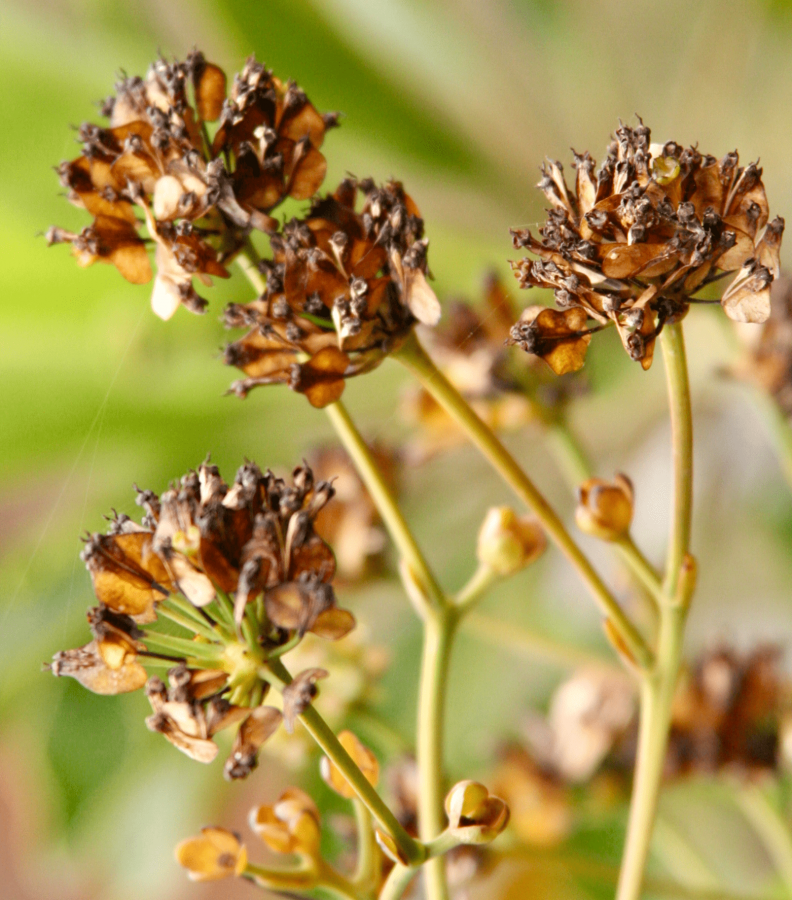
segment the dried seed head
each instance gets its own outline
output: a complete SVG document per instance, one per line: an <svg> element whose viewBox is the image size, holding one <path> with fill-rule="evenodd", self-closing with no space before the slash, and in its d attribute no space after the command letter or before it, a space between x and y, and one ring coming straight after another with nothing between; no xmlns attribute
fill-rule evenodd
<svg viewBox="0 0 792 900"><path fill-rule="evenodd" d="M526 249L534 256L512 263L521 287L552 288L561 310L582 313L581 325L546 316L534 327L540 313L533 311L511 332L514 344L545 359L557 373L582 367L587 343L554 333L553 328L569 325L573 332L584 332L586 318L599 327L615 325L627 353L646 370L651 364L655 340L665 323L682 319L701 287L720 279L720 273L737 273L722 295L721 303L729 318L745 322L764 322L769 314L770 285L777 275L783 219L769 220L769 207L761 179L762 171L755 163L741 168L735 151L719 161L692 148L684 150L676 143L651 144L649 130L640 120L636 127L621 125L595 182L590 154L574 154L577 176L574 193L568 190L560 163L543 164L540 186L551 206L538 238L525 229L513 230L514 246Z"/></svg>
<svg viewBox="0 0 792 900"><path fill-rule="evenodd" d="M435 325L440 315L439 303L427 283L426 243L417 207L398 181L378 187L370 180L346 180L332 194L314 202L306 219L289 221L271 240L273 252L265 294L241 310L237 305L229 308L226 318L228 327L252 326L252 331L226 348L226 362L241 368L247 377L235 383L232 390L244 397L256 385L282 383L307 396L313 406L324 406L340 398L347 378L373 369L407 337L416 322ZM364 198L360 212L356 210L358 193Z"/></svg>
<svg viewBox="0 0 792 900"><path fill-rule="evenodd" d="M328 124L294 83L284 84L251 57L235 80L227 100L225 74L196 50L184 62L155 61L145 78L127 78L116 85L117 95L103 104L102 111L110 120L107 128L85 123L78 131L84 154L57 169L71 202L89 212L95 221L78 235L53 227L46 236L49 243L70 242L79 265L88 266L97 261L112 263L129 282L149 282L152 272L140 219L144 219L149 241L154 244L157 272L151 303L156 315L168 319L180 305L201 313L207 303L194 291L193 278L209 287L213 277L230 277L223 262L239 250L251 229L272 230L278 225L269 213L288 196L302 201L314 195L324 180L326 161L319 150ZM221 120L211 143L203 123Z"/></svg>
<svg viewBox="0 0 792 900"><path fill-rule="evenodd" d="M624 536L629 530L633 515L634 494L631 482L624 474L617 474L611 483L598 478L590 478L578 488L578 503L575 513L575 521L579 528L586 533L607 541L614 541Z"/></svg>

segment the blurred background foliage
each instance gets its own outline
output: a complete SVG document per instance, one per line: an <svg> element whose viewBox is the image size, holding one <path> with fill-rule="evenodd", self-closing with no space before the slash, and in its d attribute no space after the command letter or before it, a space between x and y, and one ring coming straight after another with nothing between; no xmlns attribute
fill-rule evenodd
<svg viewBox="0 0 792 900"><path fill-rule="evenodd" d="M173 843L210 821L241 828L249 805L271 800L291 777L280 762L265 763L248 783L227 785L216 766L199 767L143 727L144 697L101 698L39 672L55 650L83 642L91 585L78 556L82 531L102 529L110 508L134 513L132 482L159 490L209 453L229 479L244 456L283 470L331 436L324 417L285 389L257 390L245 403L223 394L234 375L218 359L225 338L218 317L225 302L251 296L242 277L213 289L203 320L181 310L170 324L154 319L148 308L148 289L125 284L110 266L81 271L61 248L47 251L40 233L53 223L79 230L88 218L64 202L52 166L77 154L72 125L97 118L93 101L110 92L116 72L143 73L157 52L181 56L195 46L233 73L253 51L281 77L297 79L319 110L342 110L342 127L325 142L329 187L346 173L401 178L426 217L435 286L440 297L479 295L482 276L493 265L508 277L509 227L542 220L542 198L533 187L544 154L569 162L571 145L600 159L617 120L640 112L658 140L674 139L719 156L737 146L744 161L761 156L772 213L792 211L792 11L785 0L630 2L626 0L156 0L1 0L0 36L3 124L0 133L0 460L0 893L11 900L219 897L210 887L189 885L171 859ZM695 547L703 573L690 627L690 653L724 639L746 648L765 638L787 643L792 632L792 504L750 393L722 376L733 355L733 337L718 309L693 311L688 328L697 423ZM586 363L594 390L574 404L573 419L603 476L628 471L637 487L636 537L658 561L666 539L667 443L661 365L644 374L604 339ZM526 709L543 704L563 670L465 635L453 664L448 735L452 778L482 773L500 738L517 732ZM711 784L667 791L653 866L658 880L681 878L679 846L693 849L686 873L706 871L750 897L779 881L767 849ZM404 506L444 583L456 588L471 573L475 532L487 506L510 499L473 452L463 448L403 473ZM625 813L620 807L580 829L564 848L502 868L486 896L576 898L612 896ZM489 616L602 650L597 616L575 579L551 552L534 569L495 592L484 606ZM383 719L411 739L419 632L391 575L342 596L393 657L375 703ZM347 403L368 437L399 443L406 427L396 410L406 377L393 363L347 386ZM568 516L573 503L539 429L528 428L510 443L535 478ZM248 886L223 883L222 897L250 896ZM605 571L611 558L590 547Z"/></svg>

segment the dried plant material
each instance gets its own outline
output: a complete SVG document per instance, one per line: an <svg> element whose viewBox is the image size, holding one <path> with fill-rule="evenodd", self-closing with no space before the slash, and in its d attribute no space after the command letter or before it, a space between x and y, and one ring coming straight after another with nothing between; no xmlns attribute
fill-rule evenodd
<svg viewBox="0 0 792 900"><path fill-rule="evenodd" d="M741 358L731 371L734 376L754 385L773 399L786 417L792 421L792 279L783 275L773 282L771 289L771 310L769 319L758 329L740 328L740 337L744 339L745 348Z"/></svg>
<svg viewBox="0 0 792 900"><path fill-rule="evenodd" d="M252 229L273 230L277 224L269 213L288 196L302 201L316 194L324 179L327 164L319 150L326 130L336 123L333 116L322 117L295 84L282 82L251 57L234 80L228 99L224 72L195 51L182 62L155 61L145 77L124 78L101 108L109 127L85 123L78 130L84 153L75 160L63 162L57 171L72 203L94 216L94 223L77 234L53 227L48 233L48 243L70 243L80 266L100 261L113 264L127 280L142 285L153 276L141 219L154 246L157 272L151 299L154 313L167 320L182 304L193 312L203 312L207 302L195 290L193 280L210 287L213 277L229 277L225 264L240 248ZM219 126L211 143L204 123L219 120Z"/></svg>
<svg viewBox="0 0 792 900"><path fill-rule="evenodd" d="M547 543L545 535L538 521L533 516L518 516L514 510L508 507L491 507L487 513L478 534L477 557L480 563L487 566L500 576L506 577L519 571L539 558L546 548Z"/></svg>
<svg viewBox="0 0 792 900"><path fill-rule="evenodd" d="M338 734L338 740L361 771L369 783L376 787L379 777L379 763L374 755L351 731L345 730ZM321 774L323 779L336 793L347 799L351 799L357 795L345 777L332 761L327 757L323 757L321 763Z"/></svg>
<svg viewBox="0 0 792 900"><path fill-rule="evenodd" d="M543 359L558 376L577 371L583 367L587 348L591 340L592 331L586 327L587 315L583 309L577 307L560 311L541 306L530 306L524 310L517 323L511 329L509 343L517 345L522 349Z"/></svg>
<svg viewBox="0 0 792 900"><path fill-rule="evenodd" d="M316 682L320 679L326 678L330 675L325 669L317 668L312 668L300 672L294 679L283 691L283 718L287 732L293 733L296 720L306 710L318 693Z"/></svg>
<svg viewBox="0 0 792 900"><path fill-rule="evenodd" d="M481 297L475 305L467 300L453 299L447 303L448 314L441 325L424 333L422 339L434 362L491 429L500 432L516 432L532 421L551 421L560 416L569 400L585 388L581 378L556 379L550 369L537 358L510 350L509 338L516 314L514 300L496 274L490 273L485 277ZM464 432L425 389L411 388L405 393L402 409L406 419L419 427L418 434L410 440L407 450L407 461L420 463L438 453L465 442Z"/></svg>
<svg viewBox="0 0 792 900"><path fill-rule="evenodd" d="M588 478L578 489L578 502L575 512L575 520L578 527L587 534L608 541L618 540L629 532L634 510L634 494L632 484L626 476L619 472L611 483L599 478Z"/></svg>
<svg viewBox="0 0 792 900"><path fill-rule="evenodd" d="M768 319L770 283L778 276L778 254L785 222L780 217L769 222L769 208L758 164L741 167L736 151L719 160L671 141L652 145L650 131L639 118L635 128L621 124L598 173L590 153L575 154L576 182L574 193L568 189L560 162L546 161L539 187L552 207L537 239L526 229L513 229L514 245L533 255L512 264L521 287L551 288L561 311L576 311L594 323L594 331L610 324L616 327L629 356L647 368L651 365L654 342L665 324L683 319L699 291L725 274L737 273L720 298L726 314L735 321L760 323ZM582 366L585 344L567 342L560 351L551 354L552 322L547 316L538 328L528 328L538 314L527 311L529 319L516 325L512 337L522 348L545 359L558 374ZM584 322L574 328L584 332Z"/></svg>
<svg viewBox="0 0 792 900"><path fill-rule="evenodd" d="M378 188L373 181L346 179L333 194L313 202L306 219L288 221L279 233L271 235L272 259L261 264L267 279L264 295L247 305L231 304L224 317L228 328L249 328L248 334L226 347L226 363L240 368L246 376L231 388L243 397L256 385L283 383L306 395L313 406L325 406L340 398L346 378L371 370L400 345L418 321L434 325L439 317L439 305L427 282L427 242L423 237L423 222L414 203L397 181ZM358 194L363 196L362 210L356 211Z"/></svg>
<svg viewBox="0 0 792 900"><path fill-rule="evenodd" d="M294 853L313 858L319 857L320 823L319 811L312 798L299 789L293 787L286 790L273 806L263 805L252 810L249 819L251 828L271 850L283 854Z"/></svg>
<svg viewBox="0 0 792 900"><path fill-rule="evenodd" d="M56 653L49 667L55 676L66 676L73 677L89 690L98 694L111 695L139 690L146 683L147 675L146 671L135 659L126 657L118 664L109 666L101 655L96 641L92 641L83 647Z"/></svg>
<svg viewBox="0 0 792 900"><path fill-rule="evenodd" d="M467 779L455 785L448 794L445 801L445 807L449 822L449 829L460 843L467 844L489 843L507 826L509 819L509 808L503 800L490 794L485 785Z"/></svg>
<svg viewBox="0 0 792 900"><path fill-rule="evenodd" d="M223 828L215 827L203 827L200 836L187 839L179 843L175 849L175 856L178 863L187 869L189 878L194 881L213 881L232 876L241 876L247 865L247 851L237 835Z"/></svg>
<svg viewBox="0 0 792 900"><path fill-rule="evenodd" d="M385 533L380 524L379 515L369 494L347 454L337 446L326 446L309 457L316 479L333 480L334 501L321 509L315 520L315 530L334 550L338 568L336 579L351 582L359 581L379 570L386 543ZM397 475L397 461L394 453L380 444L371 448L379 470L391 488L394 489Z"/></svg>
<svg viewBox="0 0 792 900"><path fill-rule="evenodd" d="M275 733L284 717L280 710L267 706L260 706L250 711L242 723L235 737L233 747L224 767L224 775L228 781L245 778L257 767L259 750L268 739Z"/></svg>

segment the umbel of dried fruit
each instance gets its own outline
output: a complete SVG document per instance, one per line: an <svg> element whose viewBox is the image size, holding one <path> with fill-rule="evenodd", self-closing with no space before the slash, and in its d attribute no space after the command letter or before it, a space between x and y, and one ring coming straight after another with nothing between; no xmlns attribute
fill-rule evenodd
<svg viewBox="0 0 792 900"><path fill-rule="evenodd" d="M646 369L651 365L655 340L665 323L679 321L699 298L696 293L729 274L734 275L719 299L727 315L735 321L761 323L770 316L770 285L779 274L779 251L785 222L778 217L771 221L760 167L755 163L740 167L737 151L718 159L672 141L652 145L650 131L640 120L636 128L620 125L599 173L589 153L575 154L576 183L570 192L560 163L549 161L543 166L540 187L552 207L537 239L528 229L513 229L514 245L532 254L512 264L521 287L552 288L559 311L531 306L512 329L510 341L546 360L558 375L581 368L592 333L614 325L628 354Z"/></svg>
<svg viewBox="0 0 792 900"><path fill-rule="evenodd" d="M83 554L99 605L87 612L93 640L83 647L56 653L50 667L54 675L69 675L97 694L116 694L145 688L153 711L146 724L192 758L211 763L219 750L212 738L221 730L241 722L224 773L230 779L245 777L256 765L259 749L285 719L289 731L319 691L315 682L329 673L316 667L298 674L284 693L284 712L261 704L269 689L264 663L299 643L306 632L334 640L345 636L356 624L351 612L338 608L331 583L336 565L331 548L314 532L314 519L334 494L329 482L315 480L309 466L295 468L291 483L246 462L230 488L207 461L159 497L151 491L138 491L138 502L146 511L141 524L124 515L113 518L108 535L90 535ZM147 678L146 660L173 662L167 685L158 677ZM162 617L184 629L179 636L158 627Z"/></svg>
<svg viewBox="0 0 792 900"><path fill-rule="evenodd" d="M261 265L267 277L265 293L249 304L230 304L224 317L228 328L248 327L248 334L226 347L225 362L241 369L247 377L233 384L233 390L243 398L256 385L284 383L307 396L312 405L322 407L341 398L346 378L370 371L403 342L417 321L434 326L439 319L441 307L427 281L427 242L423 237L423 222L412 199L396 181L377 188L373 181L345 179L334 193L314 202L305 220L293 219L271 238L273 257ZM355 209L359 192L364 200L359 212Z"/></svg>
<svg viewBox="0 0 792 900"><path fill-rule="evenodd" d="M157 273L151 303L156 314L167 320L182 303L193 312L201 312L207 304L193 288L193 277L208 287L213 277L229 277L225 264L253 229L273 231L277 224L269 214L287 196L303 201L314 195L323 182L327 164L320 150L326 129L336 124L335 115L320 115L295 83L284 84L251 56L234 80L230 95L226 98L226 75L195 50L182 62L155 61L145 77L124 78L101 109L110 122L107 128L85 123L78 130L84 153L75 160L63 162L57 170L71 202L92 214L94 222L77 234L53 227L48 233L49 243L69 242L80 265L87 266L97 261L112 263L132 283L147 283L153 276L146 246L154 244ZM206 124L220 121L212 140ZM145 223L148 239L141 233Z"/></svg>

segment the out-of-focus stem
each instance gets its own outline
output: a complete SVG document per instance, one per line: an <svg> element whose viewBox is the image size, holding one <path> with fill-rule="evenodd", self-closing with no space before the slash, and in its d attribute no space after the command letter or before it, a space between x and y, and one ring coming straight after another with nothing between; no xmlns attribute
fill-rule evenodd
<svg viewBox="0 0 792 900"><path fill-rule="evenodd" d="M621 608L588 559L571 536L555 511L492 431L481 419L432 361L421 346L415 336L411 335L395 355L418 379L424 387L464 430L472 441L521 500L529 506L540 521L549 536L572 564L636 661L643 668L650 666L654 655L633 623Z"/></svg>

